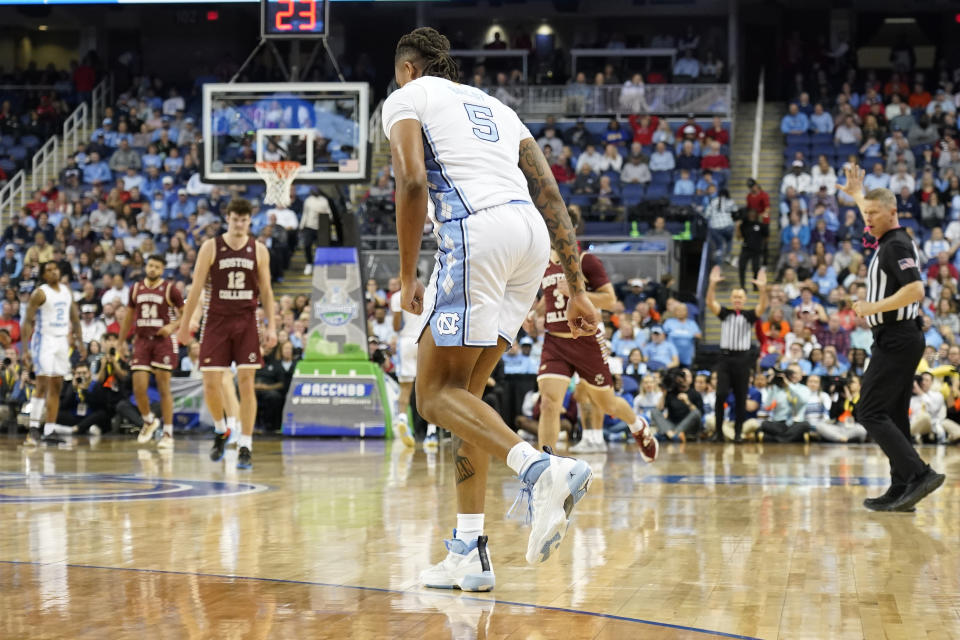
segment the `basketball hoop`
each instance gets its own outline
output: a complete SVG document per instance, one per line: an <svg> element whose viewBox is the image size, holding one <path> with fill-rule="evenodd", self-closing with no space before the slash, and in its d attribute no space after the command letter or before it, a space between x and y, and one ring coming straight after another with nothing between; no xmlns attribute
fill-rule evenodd
<svg viewBox="0 0 960 640"><path fill-rule="evenodd" d="M290 161L262 161L255 164L256 170L266 184L266 192L264 198L264 204L272 204L280 208L287 208L291 202L290 188L301 166L300 162Z"/></svg>

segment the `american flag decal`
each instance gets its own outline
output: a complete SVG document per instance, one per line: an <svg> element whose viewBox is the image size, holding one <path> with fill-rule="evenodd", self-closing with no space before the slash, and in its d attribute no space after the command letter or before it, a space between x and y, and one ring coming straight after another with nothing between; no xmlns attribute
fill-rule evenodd
<svg viewBox="0 0 960 640"><path fill-rule="evenodd" d="M898 264L901 270L906 270L912 268L918 268L914 258L903 258L898 261Z"/></svg>

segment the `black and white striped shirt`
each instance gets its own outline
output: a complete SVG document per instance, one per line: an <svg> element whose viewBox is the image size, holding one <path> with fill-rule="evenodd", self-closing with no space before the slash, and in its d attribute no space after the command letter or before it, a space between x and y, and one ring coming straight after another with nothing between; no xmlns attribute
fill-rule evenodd
<svg viewBox="0 0 960 640"><path fill-rule="evenodd" d="M867 302L876 302L894 294L904 286L921 279L919 254L916 246L904 228L896 228L885 233L879 241L878 248L869 265L867 277ZM871 327L877 327L884 324L917 318L919 311L919 301L892 311L866 316L867 324Z"/></svg>
<svg viewBox="0 0 960 640"><path fill-rule="evenodd" d="M757 316L754 310L742 310L738 312L733 309L722 307L718 315L721 321L721 349L736 351L746 351L752 348L752 339Z"/></svg>

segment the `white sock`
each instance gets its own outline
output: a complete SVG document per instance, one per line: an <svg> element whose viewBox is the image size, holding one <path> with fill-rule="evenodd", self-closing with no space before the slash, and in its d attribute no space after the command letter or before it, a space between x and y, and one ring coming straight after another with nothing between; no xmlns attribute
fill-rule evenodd
<svg viewBox="0 0 960 640"><path fill-rule="evenodd" d="M144 424L151 424L155 419L155 415L151 412L145 416L142 417Z"/></svg>
<svg viewBox="0 0 960 640"><path fill-rule="evenodd" d="M239 418L232 416L228 416L226 419L226 423L228 427L231 431L241 431L240 427Z"/></svg>
<svg viewBox="0 0 960 640"><path fill-rule="evenodd" d="M241 434L238 438L237 445L238 449L244 447L252 451L252 435L247 435Z"/></svg>
<svg viewBox="0 0 960 640"><path fill-rule="evenodd" d="M604 444L605 442L602 429L592 429L593 437L593 442L597 444Z"/></svg>
<svg viewBox="0 0 960 640"><path fill-rule="evenodd" d="M163 433L168 436L173 437L173 425L171 424L164 424L163 427Z"/></svg>
<svg viewBox="0 0 960 640"><path fill-rule="evenodd" d="M470 542L483 535L484 517L484 513L474 514L465 514L457 513L457 522L455 538L466 542Z"/></svg>
<svg viewBox="0 0 960 640"><path fill-rule="evenodd" d="M30 414L29 426L33 428L39 428L45 417L45 399L35 397L32 402Z"/></svg>
<svg viewBox="0 0 960 640"><path fill-rule="evenodd" d="M215 432L219 434L225 433L227 429L227 426L224 419L220 419L214 421Z"/></svg>
<svg viewBox="0 0 960 640"><path fill-rule="evenodd" d="M540 453L529 443L525 441L515 444L507 454L507 464L517 475L522 477L530 464L540 458Z"/></svg>
<svg viewBox="0 0 960 640"><path fill-rule="evenodd" d="M645 424L644 419L638 416L635 422L629 426L630 431L634 434L639 432L644 428Z"/></svg>
<svg viewBox="0 0 960 640"><path fill-rule="evenodd" d="M44 425L43 432L44 436L50 435L56 432L56 426L54 423L46 422Z"/></svg>
<svg viewBox="0 0 960 640"><path fill-rule="evenodd" d="M426 435L428 436L435 435L437 430L437 426L433 424L429 423L428 423L426 431Z"/></svg>

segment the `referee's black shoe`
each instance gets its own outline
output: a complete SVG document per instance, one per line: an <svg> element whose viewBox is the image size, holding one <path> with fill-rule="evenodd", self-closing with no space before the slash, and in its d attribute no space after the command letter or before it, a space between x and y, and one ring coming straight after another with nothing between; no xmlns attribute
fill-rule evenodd
<svg viewBox="0 0 960 640"><path fill-rule="evenodd" d="M879 510L890 511L910 511L918 502L937 489L942 485L945 479L945 475L937 473L930 468L926 473L915 481L908 483L903 494L898 499Z"/></svg>
<svg viewBox="0 0 960 640"><path fill-rule="evenodd" d="M884 510L885 507L891 504L902 496L905 490L907 485L903 484L891 484L885 493L880 496L872 498L868 498L863 501L864 507L877 511Z"/></svg>

